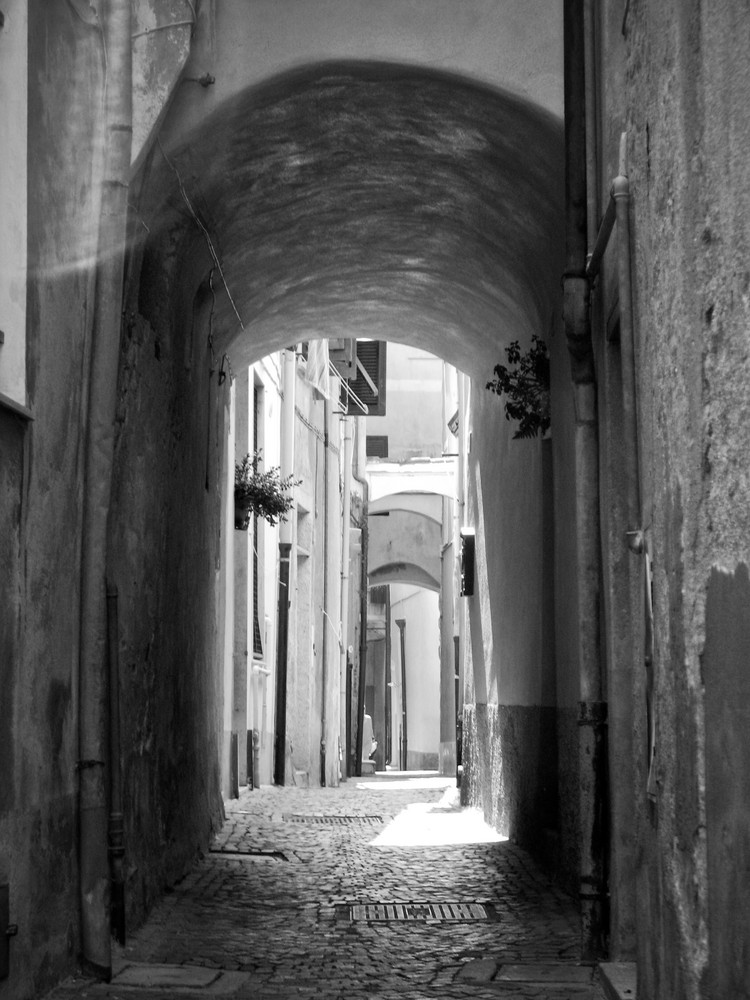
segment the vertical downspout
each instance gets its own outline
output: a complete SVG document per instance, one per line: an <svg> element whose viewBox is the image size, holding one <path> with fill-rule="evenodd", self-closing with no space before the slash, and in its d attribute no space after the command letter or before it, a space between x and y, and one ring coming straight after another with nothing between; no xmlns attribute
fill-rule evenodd
<svg viewBox="0 0 750 1000"><path fill-rule="evenodd" d="M584 67L585 89L586 171L587 201L587 264L591 256L597 238L599 219L597 137L595 58L595 4L598 0L584 0Z"/></svg>
<svg viewBox="0 0 750 1000"><path fill-rule="evenodd" d="M349 592L350 562L349 555L351 535L351 495L352 473L352 417L343 417L342 421L343 425L343 461L344 467L341 569L341 609L340 613L341 629L340 658L340 691L342 704L345 709L342 721L344 732L345 751L343 755L343 777L349 777L350 746L347 744L350 737L350 725L346 726L346 720L350 719L351 709L349 698L351 689L347 679L349 675L348 652L349 604Z"/></svg>
<svg viewBox="0 0 750 1000"><path fill-rule="evenodd" d="M620 313L620 346L622 377L623 422L624 438L627 443L624 457L628 487L628 526L627 539L630 550L637 555L642 554L644 545L641 508L639 464L639 442L636 399L635 350L632 304L631 252L629 208L630 200L630 190L627 172L627 135L622 133L619 160L619 175L613 180L612 194L616 206L618 294ZM634 574L637 579L643 572L639 569Z"/></svg>
<svg viewBox="0 0 750 1000"><path fill-rule="evenodd" d="M288 520L281 520L279 527L279 550L277 648L274 781L277 785L285 785L286 755L287 678L288 674L288 644L291 572L290 568L293 537L293 513L289 513ZM284 350L283 355L281 433L280 475L283 480L294 474L294 436L296 369L296 354L294 350Z"/></svg>
<svg viewBox="0 0 750 1000"><path fill-rule="evenodd" d="M323 611L321 648L322 652L322 694L321 717L320 760L320 787L326 787L326 760L327 694L328 672L327 666L328 650L328 627L327 616L329 583L328 574L329 516L330 499L329 494L329 401L324 399L324 511L323 524L324 528L323 549L324 572L323 589Z"/></svg>
<svg viewBox="0 0 750 1000"><path fill-rule="evenodd" d="M361 531L360 580L360 633L357 726L355 776L361 776L363 753L363 730L365 710L367 667L367 624L368 602L368 555L369 533L368 519L369 485L366 479L361 476L361 457L364 453L361 441L361 433L358 429L358 451L357 470L352 477L361 485L363 500L363 518ZM368 746L368 759L370 751Z"/></svg>
<svg viewBox="0 0 750 1000"><path fill-rule="evenodd" d="M120 944L124 944L126 934L125 913L124 844L124 825L120 755L120 715L119 692L120 682L119 659L118 591L115 586L107 585L107 627L108 643L110 742L110 780L109 849L111 880L111 916L112 934Z"/></svg>
<svg viewBox="0 0 750 1000"><path fill-rule="evenodd" d="M132 138L131 0L110 0L104 7L103 28L107 50L105 153L94 304L83 503L79 693L79 857L82 963L90 972L107 979L111 976L111 949L107 844L107 794L105 775L107 704L107 623L106 594L108 518L111 496L118 366L122 311L124 262L127 227L127 207Z"/></svg>
<svg viewBox="0 0 750 1000"><path fill-rule="evenodd" d="M606 705L602 700L599 623L600 561L597 395L589 309L589 284L585 273L588 235L587 225L585 36L583 0L564 0L564 49L566 197L566 269L563 279L563 314L573 382L575 411L576 554L577 570L579 693L579 789L581 934L583 959L589 960L604 955L606 934L606 887L604 883L604 828L606 756L605 752Z"/></svg>
<svg viewBox="0 0 750 1000"><path fill-rule="evenodd" d="M396 619L396 624L399 629L400 637L401 681L402 723L402 742L403 758L401 764L403 771L408 770L408 740L407 717L407 697L406 664L405 635L406 619Z"/></svg>
<svg viewBox="0 0 750 1000"><path fill-rule="evenodd" d="M384 763L386 770L388 764L392 764L393 755L392 684L392 666L391 661L392 649L391 616L390 587L386 587L385 636L385 703L384 708L385 744Z"/></svg>

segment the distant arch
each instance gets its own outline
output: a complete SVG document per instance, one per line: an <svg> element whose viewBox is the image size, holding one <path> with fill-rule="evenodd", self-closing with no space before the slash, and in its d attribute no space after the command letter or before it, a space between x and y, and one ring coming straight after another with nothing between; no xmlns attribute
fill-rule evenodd
<svg viewBox="0 0 750 1000"><path fill-rule="evenodd" d="M372 587L386 584L399 583L409 584L438 592L440 591L440 582L424 569L412 563L399 561L380 566L368 574L368 587Z"/></svg>

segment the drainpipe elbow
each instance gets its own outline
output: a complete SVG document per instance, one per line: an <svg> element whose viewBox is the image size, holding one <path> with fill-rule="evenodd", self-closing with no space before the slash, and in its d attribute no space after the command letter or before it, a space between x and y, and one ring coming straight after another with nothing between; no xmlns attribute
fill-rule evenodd
<svg viewBox="0 0 750 1000"><path fill-rule="evenodd" d="M621 173L613 179L611 193L616 202L621 199L629 199L630 191L629 178Z"/></svg>

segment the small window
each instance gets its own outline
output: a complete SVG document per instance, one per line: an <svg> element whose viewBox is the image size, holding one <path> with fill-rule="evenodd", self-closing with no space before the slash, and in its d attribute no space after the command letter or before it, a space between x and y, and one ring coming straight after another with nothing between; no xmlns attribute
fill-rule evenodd
<svg viewBox="0 0 750 1000"><path fill-rule="evenodd" d="M374 458L388 458L388 435L367 435L366 440L366 456Z"/></svg>

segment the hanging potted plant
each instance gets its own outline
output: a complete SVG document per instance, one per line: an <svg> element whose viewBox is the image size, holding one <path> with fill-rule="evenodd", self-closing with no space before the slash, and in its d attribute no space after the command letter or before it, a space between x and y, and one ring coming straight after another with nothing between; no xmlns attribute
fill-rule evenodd
<svg viewBox="0 0 750 1000"><path fill-rule="evenodd" d="M260 470L261 450L247 455L240 462L235 464L235 527L239 530L247 530L251 515L256 515L265 519L270 525L276 525L280 520L284 521L293 504L289 491L302 482L291 475L281 480L279 466L264 470Z"/></svg>
<svg viewBox="0 0 750 1000"><path fill-rule="evenodd" d="M505 408L506 419L518 421L518 427L513 439L533 438L538 434L543 437L550 426L550 364L548 351L545 341L533 334L531 346L526 353L522 353L518 341L514 341L507 346L506 353L510 368L499 364L494 367L495 378L486 384L487 389L506 397Z"/></svg>

